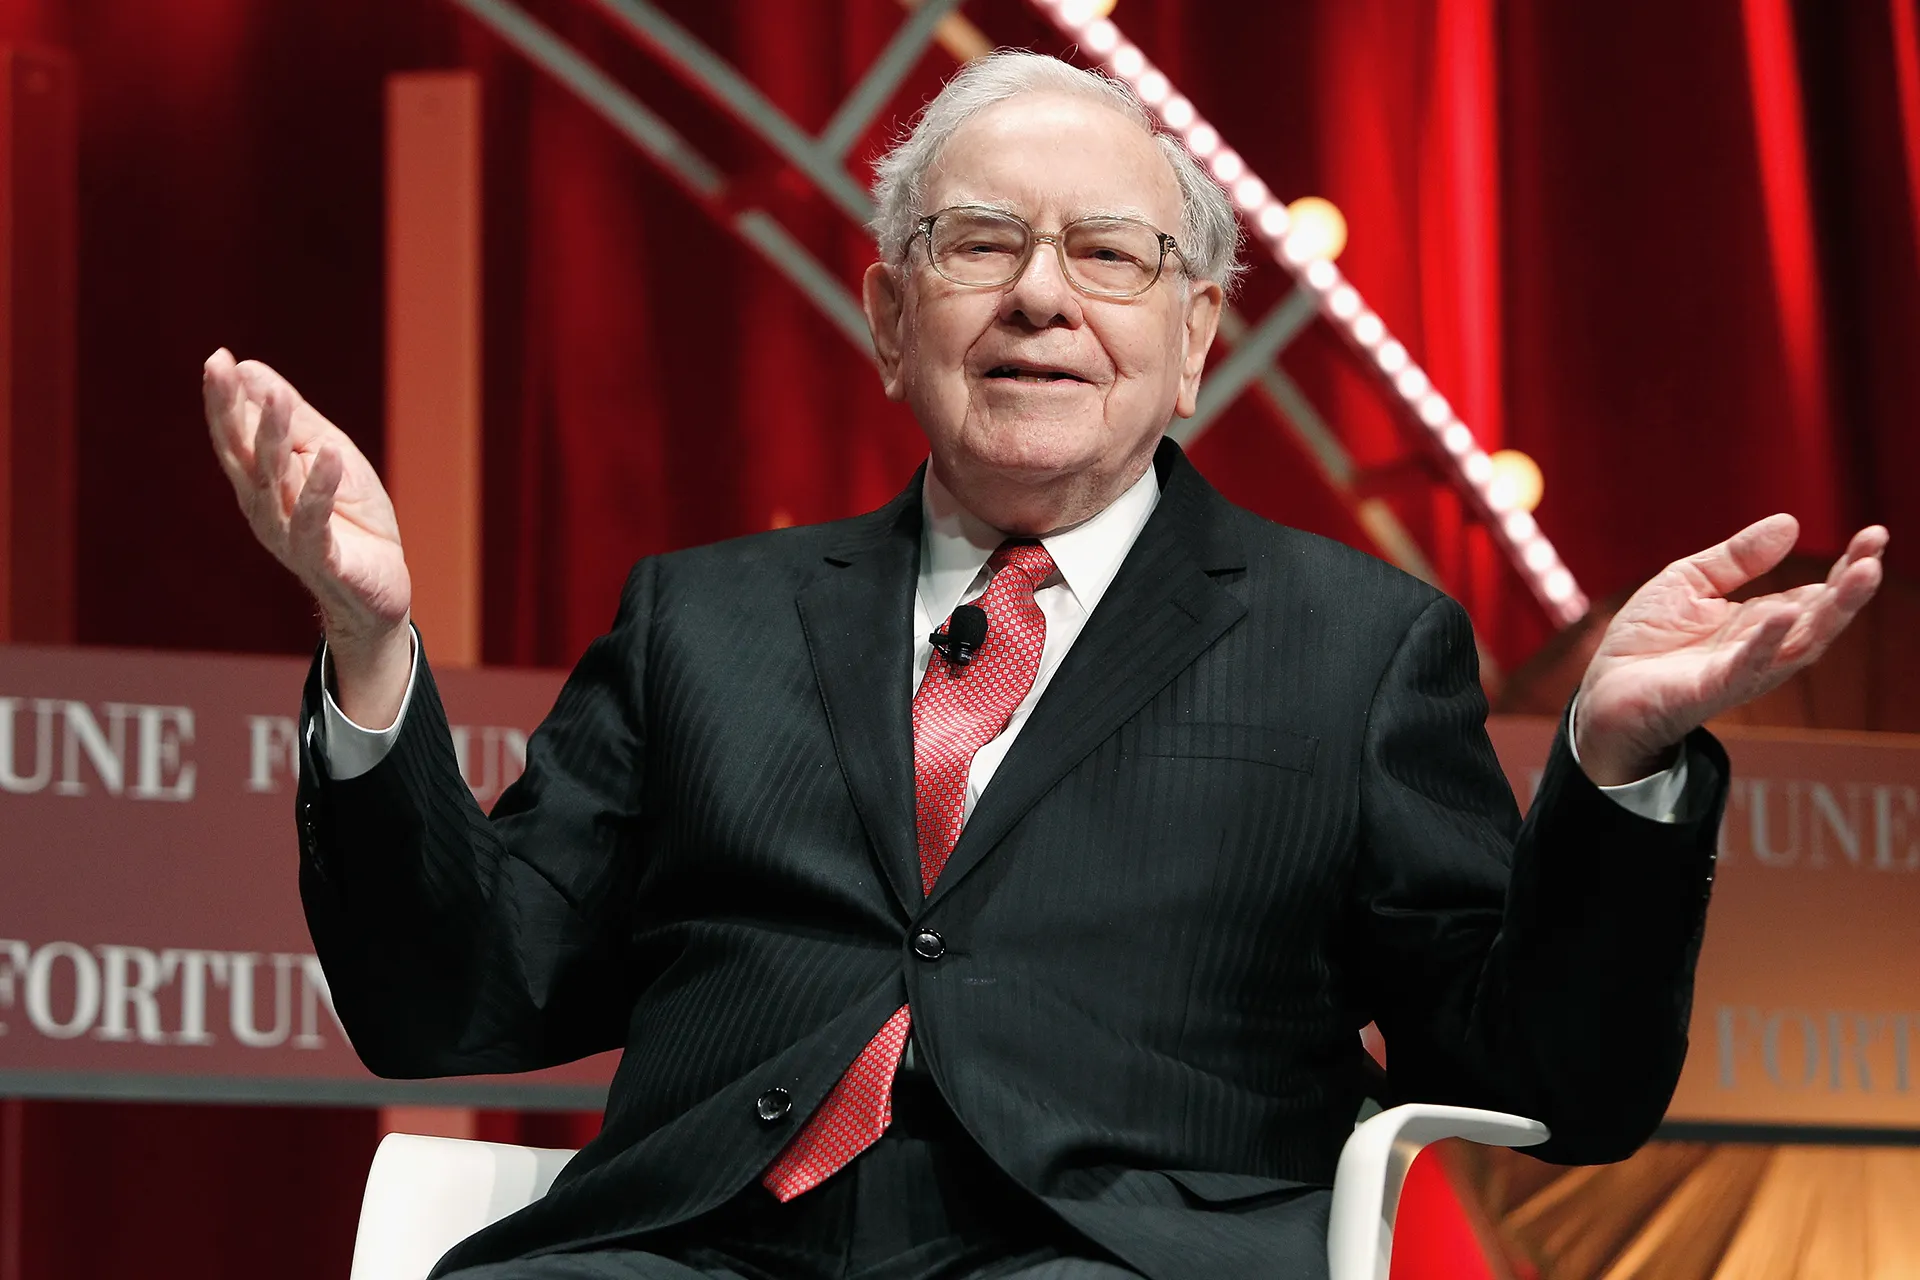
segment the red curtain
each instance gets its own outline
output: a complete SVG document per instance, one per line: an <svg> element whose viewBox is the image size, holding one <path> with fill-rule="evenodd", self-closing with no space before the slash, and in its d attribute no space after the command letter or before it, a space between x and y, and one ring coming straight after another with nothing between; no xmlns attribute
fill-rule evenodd
<svg viewBox="0 0 1920 1280"><path fill-rule="evenodd" d="M310 607L247 535L201 437L195 368L217 344L272 361L379 459L381 436L381 81L392 70L468 64L482 70L487 93L486 653L493 662L565 664L605 625L624 569L637 555L875 506L905 482L923 447L860 356L779 277L576 102L439 0L3 1L0 38L64 45L82 68L79 636L96 644L298 653L312 642ZM1282 195L1324 194L1345 209L1353 235L1342 264L1486 440L1528 450L1548 478L1540 520L1588 592L1598 598L1771 509L1800 512L1812 548L1831 550L1861 521L1901 523L1920 464L1912 354L1920 345L1920 59L1912 0L1635 0L1601 7L1526 0L1287 0L1257 6L1123 0L1115 15ZM27 1174L13 1223L30 1276L340 1276L374 1124L370 1113L68 1103L10 1108ZM819 129L901 18L895 0L668 0L667 7L808 129ZM578 0L533 5L714 156L849 284L867 259L864 242L839 216ZM1194 449L1197 462L1233 497L1271 516L1359 543L1364 539L1264 408L1248 400L1226 413ZM1393 498L1504 663L1522 660L1548 633L1539 611L1446 494L1419 485ZM1285 358L1364 465L1392 472L1405 438L1372 386L1324 331L1311 331ZM997 42L1063 45L1017 0L974 0L966 14ZM1257 317L1282 289L1270 265L1251 280L1243 306ZM917 103L952 66L936 50L901 95ZM531 1135L546 1122L493 1117L488 1134Z"/></svg>

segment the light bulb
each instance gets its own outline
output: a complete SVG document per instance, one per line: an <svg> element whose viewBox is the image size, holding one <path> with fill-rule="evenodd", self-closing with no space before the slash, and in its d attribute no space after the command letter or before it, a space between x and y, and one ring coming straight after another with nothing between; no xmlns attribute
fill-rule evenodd
<svg viewBox="0 0 1920 1280"><path fill-rule="evenodd" d="M1500 508L1530 512L1536 509L1543 495L1544 481L1540 468L1528 455L1517 450L1503 449L1491 455L1493 478L1488 490L1489 502Z"/></svg>
<svg viewBox="0 0 1920 1280"><path fill-rule="evenodd" d="M1308 196L1293 201L1288 207L1294 226L1293 234L1306 236L1305 258L1337 259L1347 244L1348 230L1345 218L1337 206L1322 197Z"/></svg>
<svg viewBox="0 0 1920 1280"><path fill-rule="evenodd" d="M1060 7L1060 21L1069 26L1080 29L1099 16L1097 0L1063 0Z"/></svg>

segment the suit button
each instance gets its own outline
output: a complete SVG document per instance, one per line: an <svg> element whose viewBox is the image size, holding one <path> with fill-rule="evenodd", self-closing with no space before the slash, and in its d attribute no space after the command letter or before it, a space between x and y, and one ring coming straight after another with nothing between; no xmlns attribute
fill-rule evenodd
<svg viewBox="0 0 1920 1280"><path fill-rule="evenodd" d="M776 1087L765 1091L756 1099L756 1114L762 1122L771 1125L783 1119L790 1113L792 1106L790 1094L785 1089Z"/></svg>
<svg viewBox="0 0 1920 1280"><path fill-rule="evenodd" d="M915 934L911 943L914 953L922 959L931 962L939 959L945 954L946 946L943 938L936 930L924 929Z"/></svg>

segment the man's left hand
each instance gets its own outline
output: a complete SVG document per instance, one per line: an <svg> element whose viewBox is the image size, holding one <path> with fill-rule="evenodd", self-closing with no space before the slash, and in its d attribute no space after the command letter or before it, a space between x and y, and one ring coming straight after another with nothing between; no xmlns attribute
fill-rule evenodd
<svg viewBox="0 0 1920 1280"><path fill-rule="evenodd" d="M1878 589L1889 530L1876 524L1857 533L1824 581L1735 603L1725 597L1781 563L1798 539L1799 524L1791 515L1777 514L1751 525L1724 542L1672 564L1636 592L1609 624L1583 678L1575 712L1574 739L1581 764L1596 785L1629 783L1669 766L1683 737L1712 717L1767 693L1819 657Z"/></svg>

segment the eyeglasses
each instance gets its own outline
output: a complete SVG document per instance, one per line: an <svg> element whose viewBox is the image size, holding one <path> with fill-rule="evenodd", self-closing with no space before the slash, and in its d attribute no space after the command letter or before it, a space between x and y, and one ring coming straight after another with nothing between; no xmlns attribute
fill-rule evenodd
<svg viewBox="0 0 1920 1280"><path fill-rule="evenodd" d="M1147 292L1158 280L1169 252L1183 271L1187 265L1175 238L1138 219L1115 216L1095 216L1071 221L1054 234L1040 234L1018 215L979 206L954 206L923 217L908 244L925 237L931 265L943 278L965 287L994 288L1012 283L1025 272L1037 243L1053 245L1065 278L1081 293L1104 298L1131 298Z"/></svg>

